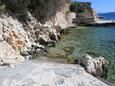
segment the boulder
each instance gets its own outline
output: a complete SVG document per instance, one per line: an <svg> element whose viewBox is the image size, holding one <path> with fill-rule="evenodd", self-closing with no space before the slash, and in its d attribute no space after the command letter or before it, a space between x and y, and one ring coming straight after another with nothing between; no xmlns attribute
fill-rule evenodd
<svg viewBox="0 0 115 86"><path fill-rule="evenodd" d="M28 54L29 49L25 48L21 50L20 49L20 54L25 57L30 55L29 54L29 52Z"/></svg>
<svg viewBox="0 0 115 86"><path fill-rule="evenodd" d="M42 29L43 27L41 23L39 22L37 22L34 28L34 30L38 29Z"/></svg>
<svg viewBox="0 0 115 86"><path fill-rule="evenodd" d="M107 76L108 60L107 62L107 59L106 61L104 57L94 58L93 59L90 55L87 54L83 55L80 59L79 57L78 63L84 67L87 72L97 77L106 78Z"/></svg>
<svg viewBox="0 0 115 86"><path fill-rule="evenodd" d="M47 52L47 51L44 46L43 46L38 43L34 43L36 42L32 43L31 47L25 48L20 51L20 54L26 58L27 59L32 59L32 56L34 56L34 54L40 54L40 53L42 50L46 52Z"/></svg>
<svg viewBox="0 0 115 86"><path fill-rule="evenodd" d="M37 37L38 42L42 45L47 46L51 41L48 35L48 33L41 32L39 35L38 39Z"/></svg>
<svg viewBox="0 0 115 86"><path fill-rule="evenodd" d="M58 37L56 33L50 33L50 39L54 41L58 41Z"/></svg>

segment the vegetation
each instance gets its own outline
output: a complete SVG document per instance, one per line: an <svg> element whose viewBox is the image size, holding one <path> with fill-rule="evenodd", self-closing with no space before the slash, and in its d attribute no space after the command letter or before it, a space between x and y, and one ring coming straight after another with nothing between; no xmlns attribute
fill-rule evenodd
<svg viewBox="0 0 115 86"><path fill-rule="evenodd" d="M70 9L69 11L66 11L66 14L71 13Z"/></svg>
<svg viewBox="0 0 115 86"><path fill-rule="evenodd" d="M71 13L72 12L76 12L77 4L77 2L72 2L70 8Z"/></svg>
<svg viewBox="0 0 115 86"><path fill-rule="evenodd" d="M23 14L25 17L27 14L28 9L33 15L34 17L35 15L36 19L38 19L41 23L47 20L51 17L55 15L55 13L62 7L60 6L64 6L62 5L68 1L66 0L0 0L0 1L6 5L6 8L14 13L16 13L21 14L20 18L22 18Z"/></svg>
<svg viewBox="0 0 115 86"><path fill-rule="evenodd" d="M0 3L0 13L4 11L5 9L5 5L1 3L1 0Z"/></svg>

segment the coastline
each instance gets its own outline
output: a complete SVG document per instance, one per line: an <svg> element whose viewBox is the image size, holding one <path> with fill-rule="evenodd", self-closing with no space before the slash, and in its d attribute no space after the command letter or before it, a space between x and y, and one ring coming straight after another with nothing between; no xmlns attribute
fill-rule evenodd
<svg viewBox="0 0 115 86"><path fill-rule="evenodd" d="M31 4L32 3L27 3L29 5L24 6L24 9L19 7L23 5L17 2L16 3L11 1L11 4L10 4L6 2L4 3L8 6L6 11L2 14L0 14L0 29L1 27L0 34L0 49L1 53L0 58L0 86L35 86L61 86L59 85L66 86L75 86L73 85L80 86L78 85L85 86L110 86L110 83L106 82L106 80L102 80L94 77L97 77L106 78L107 74L108 62L104 57L98 56L98 58L94 58L88 54L87 53L83 54L82 58L80 59L79 53L77 53L80 48L76 46L81 46L81 42L77 41L71 41L70 39L70 44L66 46L66 42L65 44L58 44L60 45L64 45L64 47L60 46L62 51L59 51L59 55L54 51L51 51L53 56L46 54L50 52L46 49L49 47L54 48L60 41L61 38L64 42L68 40L63 40L61 37L63 33L67 35L67 36L72 35L70 38L76 40L81 37L81 38L87 38L87 36L82 37L83 35L79 34L75 35L77 33L73 30L80 23L76 23L72 21L77 18L77 12L69 12L70 10L70 4L71 6L70 0L60 0L59 2L50 0L52 1L35 3ZM85 8L80 10L84 12L82 13L78 13L79 19L81 19L80 25L81 23L81 25L93 27L91 26L110 26L115 24L115 22L111 21L99 21L97 16L93 9L91 7L91 3L89 2L80 2L77 4L81 4L81 7L77 7L80 8ZM68 35L69 31L71 31L75 32L74 34L69 34ZM73 55L70 55L74 53L79 54L77 57ZM31 6L33 7L35 5L34 9L27 8L29 7L27 6ZM85 34L89 34L88 30ZM88 43L87 46L90 46L90 43ZM84 44L87 41L83 41ZM84 22L87 23L89 24L84 24ZM84 17L85 17L87 18L85 20ZM55 52L56 55L54 55L54 52ZM18 12L14 11L18 10ZM88 12L85 11L87 10ZM97 22L95 21L98 20ZM91 53L93 52L88 52ZM91 65L86 65L89 64ZM83 18L83 22L82 21Z"/></svg>
<svg viewBox="0 0 115 86"><path fill-rule="evenodd" d="M101 20L94 22L96 23L95 26L97 25L98 26L115 26L115 20Z"/></svg>
<svg viewBox="0 0 115 86"><path fill-rule="evenodd" d="M90 24L82 24L78 26L89 26L89 27L91 26L94 27L92 26L97 27L102 27L107 26L107 27L111 26L115 26L115 21L111 20L99 20L95 22Z"/></svg>

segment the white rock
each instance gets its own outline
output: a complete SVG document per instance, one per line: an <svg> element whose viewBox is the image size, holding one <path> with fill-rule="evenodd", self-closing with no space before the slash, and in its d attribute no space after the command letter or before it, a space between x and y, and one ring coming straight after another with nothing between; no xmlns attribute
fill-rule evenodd
<svg viewBox="0 0 115 86"><path fill-rule="evenodd" d="M0 45L0 62L3 64L17 64L24 61L24 57L23 57L17 52L5 41L3 42L1 42Z"/></svg>
<svg viewBox="0 0 115 86"><path fill-rule="evenodd" d="M95 58L95 59L90 56L87 54L84 55L84 56L80 58L78 63L82 65L83 65L87 72L95 76L98 76L104 78L102 77L106 77L108 65L108 61L103 58L104 57Z"/></svg>
<svg viewBox="0 0 115 86"><path fill-rule="evenodd" d="M25 62L25 63L18 65L13 69L5 68L1 68L0 71L0 78L1 76L0 81L0 86L110 86L108 85L94 77L87 73L86 73L84 69L78 65L64 64L50 63L44 62L46 63L42 62L43 63L39 62L35 63L31 62Z"/></svg>

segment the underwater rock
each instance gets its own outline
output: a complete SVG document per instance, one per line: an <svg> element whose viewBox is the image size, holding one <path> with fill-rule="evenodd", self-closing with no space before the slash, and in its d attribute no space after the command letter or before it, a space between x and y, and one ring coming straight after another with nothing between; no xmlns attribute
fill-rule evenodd
<svg viewBox="0 0 115 86"><path fill-rule="evenodd" d="M75 47L65 47L62 49L66 52L73 52L74 48Z"/></svg>

